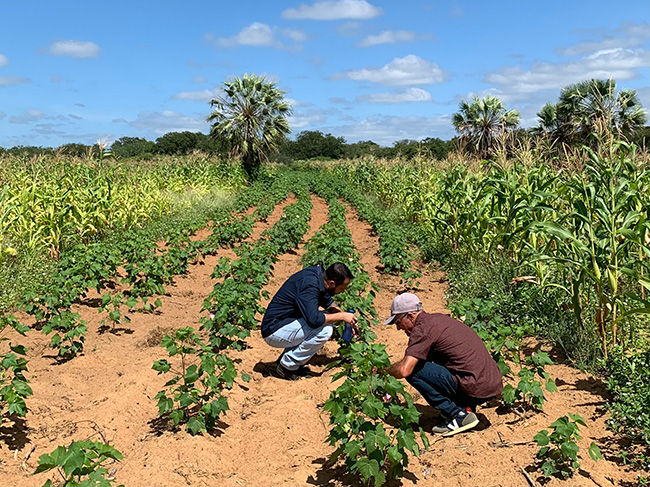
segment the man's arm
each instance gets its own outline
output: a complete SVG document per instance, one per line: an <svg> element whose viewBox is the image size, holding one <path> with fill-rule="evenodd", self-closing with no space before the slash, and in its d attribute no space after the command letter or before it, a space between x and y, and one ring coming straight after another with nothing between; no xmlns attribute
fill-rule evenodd
<svg viewBox="0 0 650 487"><path fill-rule="evenodd" d="M388 367L384 368L383 370L394 377L398 379L409 377L412 373L414 369L418 362L417 358L405 354L404 358Z"/></svg>
<svg viewBox="0 0 650 487"><path fill-rule="evenodd" d="M325 313L325 324L327 324L336 322L343 321L351 325L356 326L357 321L357 317L353 313L345 312L337 312L333 313Z"/></svg>

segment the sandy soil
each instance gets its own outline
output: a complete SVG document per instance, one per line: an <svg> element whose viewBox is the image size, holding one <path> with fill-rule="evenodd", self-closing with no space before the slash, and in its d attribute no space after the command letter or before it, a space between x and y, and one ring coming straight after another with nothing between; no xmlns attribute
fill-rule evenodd
<svg viewBox="0 0 650 487"><path fill-rule="evenodd" d="M153 362L166 356L166 351L157 345L164 332L185 326L197 327L202 303L215 284L209 276L219 257L234 255L227 248L217 254L191 266L188 276L179 277L162 298L163 305L155 315L133 314L131 323L115 333L97 333L102 316L89 304L76 307L89 326L84 354L66 363L56 364L45 336L33 330L26 338L11 337L14 342L29 346L29 375L34 395L27 400L30 411L25 420L7 421L0 427L0 485L41 485L54 474L32 475L39 456L74 440L93 439L111 443L124 454L124 460L109 467L118 482L129 486L198 485L232 486L241 485L349 485L344 468L325 463L333 449L326 443L329 415L320 408L335 386L324 366L336 353L336 343L330 342L310 364L319 376L291 383L263 375L264 368L278 357L278 351L267 346L255 331L246 350L233 354L242 360L238 367L253 376L249 384L238 380L228 397L230 409L214 434L193 437L181 429L171 430L159 418L154 398L166 379L151 369ZM637 475L614 462L613 456L620 446L605 428L605 388L601 380L564 365L553 365L549 371L561 390L550 396L544 412L523 419L496 404L478 409L481 422L475 431L449 438L432 438L431 448L411 462L401 485L471 485L512 486L527 485L522 466L536 482L542 480L532 467L537 449L531 440L536 433L570 411L582 415L589 425L582 430L583 472L564 482L553 478L547 485L633 485ZM393 296L404 290L397 277L382 273L378 253L378 240L367 223L360 220L352 209L346 217L366 270L381 289L374 303L380 318L388 316ZM427 311L445 312L445 282L442 274L422 266L424 275L418 293ZM302 247L281 257L274 268L274 275L266 288L272 295L291 274L301 269ZM408 337L391 327L376 327L377 336L394 359L401 359ZM327 220L327 204L315 195L308 238ZM436 423L436 414L412 389L425 431ZM277 221L288 199L265 222L256 224L252 240ZM594 463L585 451L592 440L602 448L607 459Z"/></svg>

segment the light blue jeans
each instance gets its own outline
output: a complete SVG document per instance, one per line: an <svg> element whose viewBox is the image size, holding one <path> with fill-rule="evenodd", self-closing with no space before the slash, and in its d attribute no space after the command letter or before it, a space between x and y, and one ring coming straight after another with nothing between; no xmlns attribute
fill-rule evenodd
<svg viewBox="0 0 650 487"><path fill-rule="evenodd" d="M280 361L281 365L289 370L296 370L301 366L307 363L324 345L331 338L333 331L333 327L329 323L318 328L313 328L308 325L304 319L299 319L289 323L276 331L271 335L265 338L266 343L272 347L285 349Z"/></svg>

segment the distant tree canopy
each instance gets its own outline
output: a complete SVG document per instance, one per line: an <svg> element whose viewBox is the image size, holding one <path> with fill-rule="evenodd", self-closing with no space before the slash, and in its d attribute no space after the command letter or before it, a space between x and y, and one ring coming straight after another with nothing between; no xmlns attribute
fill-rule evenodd
<svg viewBox="0 0 650 487"><path fill-rule="evenodd" d="M377 146L373 152L378 157L387 158L402 157L407 159L411 159L417 156L421 156L427 158L431 158L440 160L445 158L455 145L453 141L447 141L437 138L426 138L421 141L406 139L399 140L393 143L393 147L381 147Z"/></svg>
<svg viewBox="0 0 650 487"><path fill-rule="evenodd" d="M112 144L112 150L114 155L119 158L141 157L147 154L153 154L157 152L157 147L156 143L147 140L143 138L133 137L121 137Z"/></svg>
<svg viewBox="0 0 650 487"><path fill-rule="evenodd" d="M201 134L187 131L183 132L174 132L168 133L156 139L157 152L169 155L180 155L190 153L197 148Z"/></svg>
<svg viewBox="0 0 650 487"><path fill-rule="evenodd" d="M143 138L131 137L123 137L119 139L112 144L112 150L115 155L120 158L141 157L154 154L177 155L183 155L198 151L225 156L228 151L228 144L224 141L199 132L193 132L185 131L183 132L170 132L158 138L155 142L149 141Z"/></svg>
<svg viewBox="0 0 650 487"><path fill-rule="evenodd" d="M347 144L344 137L337 137L317 131L304 131L299 133L295 140L288 140L280 147L280 153L274 160L285 163L295 160L303 160L315 158L334 159L348 158L352 159L371 155L382 158L402 157L410 159L417 155L443 160L455 145L455 140L447 141L437 138L427 138L420 141L407 139L396 141L392 147L383 147L370 140ZM171 155L183 155L198 151L223 157L230 157L230 147L228 141L209 135L187 131L167 133L152 142L144 138L126 136L118 138L111 146L111 150L117 159L151 157L156 154ZM76 157L86 157L97 154L98 146L70 143L57 149L29 146L19 146L7 149L0 148L0 152L17 156L30 157L37 155L53 155L57 150L60 154Z"/></svg>
<svg viewBox="0 0 650 487"><path fill-rule="evenodd" d="M370 140L365 141L361 141L345 145L345 157L350 158L355 158L370 155L376 155L381 148L378 144Z"/></svg>
<svg viewBox="0 0 650 487"><path fill-rule="evenodd" d="M295 160L303 160L315 158L326 158L337 159L343 157L345 153L345 139L342 137L335 137L331 134L324 134L319 131L304 131L299 133L294 141L287 141L282 148L283 156Z"/></svg>
<svg viewBox="0 0 650 487"><path fill-rule="evenodd" d="M281 162L288 162L294 160L304 160L317 158L330 159L336 159L347 158L352 159L371 155L380 158L387 158L402 157L411 159L417 155L439 159L444 159L453 148L456 143L436 138L427 138L421 141L405 139L394 142L393 147L383 147L370 140L347 144L344 137L336 137L331 134L324 134L319 131L303 131L298 134L295 140L286 142L282 147L277 160Z"/></svg>

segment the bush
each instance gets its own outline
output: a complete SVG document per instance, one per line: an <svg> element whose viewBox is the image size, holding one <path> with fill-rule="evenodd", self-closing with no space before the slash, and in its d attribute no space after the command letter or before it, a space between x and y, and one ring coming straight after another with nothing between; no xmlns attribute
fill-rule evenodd
<svg viewBox="0 0 650 487"><path fill-rule="evenodd" d="M613 395L613 400L609 406L611 418L608 422L608 426L614 431L627 437L632 440L633 444L640 446L642 451L636 449L632 452L633 462L646 469L650 468L650 411L648 407L650 403L650 351L629 355L625 355L618 350L610 355L607 365L609 372L609 378L606 384ZM625 461L630 452L622 452L621 455Z"/></svg>
<svg viewBox="0 0 650 487"><path fill-rule="evenodd" d="M584 320L584 329L576 329L574 319L566 295L549 288L540 294L537 284L512 279L521 273L515 264L505 259L497 260L487 263L481 259L468 259L455 254L448 258L445 264L450 282L448 294L451 309L467 300L478 299L489 302L492 306L491 315L496 316L504 325L516 327L522 326L539 336L547 339L554 345L560 347L571 361L581 368L593 371L599 369L602 352L597 333L590 321ZM584 313L592 313L588 308Z"/></svg>
<svg viewBox="0 0 650 487"><path fill-rule="evenodd" d="M542 462L540 468L545 477L555 476L565 479L572 476L575 471L580 468L579 447L577 443L581 438L579 434L579 425L586 426L584 419L580 415L568 413L568 416L561 417L551 424L553 431L543 430L537 433L534 438L540 448L536 457ZM588 450L590 457L595 461L603 457L598 446L592 441Z"/></svg>

